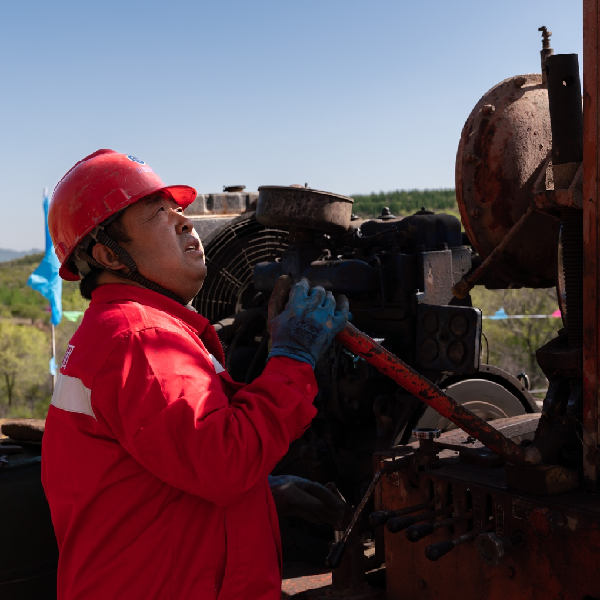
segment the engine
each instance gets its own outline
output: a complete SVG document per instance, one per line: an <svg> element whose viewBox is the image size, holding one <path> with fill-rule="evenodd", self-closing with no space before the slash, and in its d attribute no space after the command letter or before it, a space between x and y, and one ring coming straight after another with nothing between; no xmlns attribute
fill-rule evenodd
<svg viewBox="0 0 600 600"><path fill-rule="evenodd" d="M269 348L265 305L280 274L289 274L294 282L305 276L313 284L349 298L353 324L441 387L452 390L453 396L487 420L540 411L531 396L517 379L495 367L480 364L481 311L470 306L470 298L458 302L453 296L452 287L471 270L478 256L464 238L458 218L422 209L412 216L396 217L384 208L378 218L363 221L352 216L352 199L302 187L261 186L255 206L207 238L205 245L209 274L194 306L214 323L226 350L226 367L236 380L250 382L263 370ZM336 342L315 368L320 391L315 402L319 412L308 432L294 444L275 472L297 474L323 483L333 481L351 503L357 503L372 472L372 453L409 441L414 426L448 427L438 414Z"/></svg>

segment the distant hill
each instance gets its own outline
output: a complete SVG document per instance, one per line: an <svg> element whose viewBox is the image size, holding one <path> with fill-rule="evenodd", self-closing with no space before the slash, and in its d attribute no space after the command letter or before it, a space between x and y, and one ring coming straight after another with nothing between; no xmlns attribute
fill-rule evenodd
<svg viewBox="0 0 600 600"><path fill-rule="evenodd" d="M34 249L23 251L17 251L6 249L0 248L0 262L4 262L14 260L26 256L33 254L38 254L44 251L39 249Z"/></svg>

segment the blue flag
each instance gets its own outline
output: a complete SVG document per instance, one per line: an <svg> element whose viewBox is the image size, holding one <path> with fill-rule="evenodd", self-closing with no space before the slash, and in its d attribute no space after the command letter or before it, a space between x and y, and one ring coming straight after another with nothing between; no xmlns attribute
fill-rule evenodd
<svg viewBox="0 0 600 600"><path fill-rule="evenodd" d="M54 250L48 227L48 216L49 202L46 192L44 195L45 231L46 236L45 255L37 269L30 276L26 284L32 288L40 292L43 296L49 300L52 314L51 321L53 325L58 325L62 317L62 303L61 299L62 291L62 281L59 275L59 269L60 265Z"/></svg>
<svg viewBox="0 0 600 600"><path fill-rule="evenodd" d="M509 317L502 306L500 309L495 312L493 316L490 317L490 319L499 320L506 319Z"/></svg>

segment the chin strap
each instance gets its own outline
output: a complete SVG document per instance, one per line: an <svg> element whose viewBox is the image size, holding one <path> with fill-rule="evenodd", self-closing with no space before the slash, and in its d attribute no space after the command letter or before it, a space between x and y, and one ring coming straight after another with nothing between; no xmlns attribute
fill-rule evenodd
<svg viewBox="0 0 600 600"><path fill-rule="evenodd" d="M186 304L179 296L143 276L138 270L136 264L128 252L124 249L101 229L93 234L93 236L96 241L106 246L115 253L127 268L129 272L123 272L123 269L115 270L107 268L99 263L80 246L75 251L76 258L85 262L93 267L107 271L127 280L133 281L141 285L146 288L161 294L185 306Z"/></svg>

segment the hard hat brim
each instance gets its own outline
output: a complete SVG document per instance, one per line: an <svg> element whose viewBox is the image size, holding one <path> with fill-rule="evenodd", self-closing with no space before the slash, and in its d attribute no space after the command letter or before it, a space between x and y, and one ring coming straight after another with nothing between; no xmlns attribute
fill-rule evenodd
<svg viewBox="0 0 600 600"><path fill-rule="evenodd" d="M172 185L170 186L166 186L157 190L152 193L162 192L166 192L173 197L176 203L185 209L191 204L193 203L197 196L197 191L190 186L184 185Z"/></svg>

